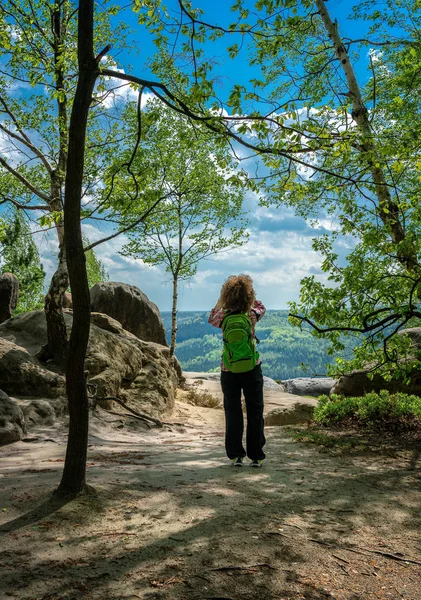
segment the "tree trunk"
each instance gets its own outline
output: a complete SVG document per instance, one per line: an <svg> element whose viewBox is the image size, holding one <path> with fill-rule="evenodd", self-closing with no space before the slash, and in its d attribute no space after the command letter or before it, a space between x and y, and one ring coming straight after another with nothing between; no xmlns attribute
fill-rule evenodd
<svg viewBox="0 0 421 600"><path fill-rule="evenodd" d="M64 237L64 228L62 219L56 226L59 245L59 264L52 278L48 292L45 299L44 307L47 325L47 344L42 349L39 356L42 359L53 358L56 363L64 366L67 353L67 333L62 309L63 297L69 285L69 279L66 258L66 251ZM62 206L61 201L57 195L54 195L55 200L50 203L50 210L61 210ZM61 190L59 186L59 192L56 188L55 194L59 193L61 196ZM56 187L53 182L52 188Z"/></svg>
<svg viewBox="0 0 421 600"><path fill-rule="evenodd" d="M177 314L178 292L178 276L176 273L173 277L173 287L172 310L172 315L171 324L172 322L171 334L170 356L174 356L176 344L177 324Z"/></svg>
<svg viewBox="0 0 421 600"><path fill-rule="evenodd" d="M172 310L172 324L171 335L170 356L174 356L176 346L177 324L178 285L178 279L183 260L183 232L182 209L182 198L180 194L177 194L177 207L178 229L178 256L177 263L174 270L172 263L171 267L173 278L173 287Z"/></svg>
<svg viewBox="0 0 421 600"><path fill-rule="evenodd" d="M98 75L97 63L93 53L93 0L80 0L78 19L78 54L79 76L70 120L67 170L65 184L64 223L66 252L73 304L73 324L68 347L66 367L66 387L70 417L67 447L64 469L61 482L57 491L61 494L76 494L83 490L85 486L89 414L89 409L84 369L84 365L90 329L90 310L89 291L84 250L82 240L80 219L86 131L87 119L95 81Z"/></svg>
<svg viewBox="0 0 421 600"><path fill-rule="evenodd" d="M393 243L397 245L404 240L406 236L404 228L400 220L399 206L393 200L378 154L375 141L368 117L368 110L364 103L351 61L345 45L340 36L337 23L332 21L324 0L314 0L327 33L334 45L336 54L340 62L347 82L348 94L352 102L352 116L363 136L362 151L369 166L378 202L378 215L388 229ZM398 249L397 256L410 272L417 264L416 251L413 244L409 243L404 249Z"/></svg>
<svg viewBox="0 0 421 600"><path fill-rule="evenodd" d="M67 350L67 333L62 308L63 296L68 286L69 280L64 248L61 248L59 254L59 264L52 278L48 292L45 298L44 308L46 317L47 327L47 344L42 349L39 355L40 359L45 360L52 357L58 365L65 365Z"/></svg>

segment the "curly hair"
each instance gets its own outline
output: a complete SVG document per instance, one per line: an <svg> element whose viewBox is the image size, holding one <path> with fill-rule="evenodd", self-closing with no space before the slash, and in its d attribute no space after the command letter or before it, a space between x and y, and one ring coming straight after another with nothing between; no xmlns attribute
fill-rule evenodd
<svg viewBox="0 0 421 600"><path fill-rule="evenodd" d="M255 301L255 294L251 277L245 274L241 274L237 276L231 275L223 284L217 306L226 310L234 312L243 312L248 313L252 307Z"/></svg>

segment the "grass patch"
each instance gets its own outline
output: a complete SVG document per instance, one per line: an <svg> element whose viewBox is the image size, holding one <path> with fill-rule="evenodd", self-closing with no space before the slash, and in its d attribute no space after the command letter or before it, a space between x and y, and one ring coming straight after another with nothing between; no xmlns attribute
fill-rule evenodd
<svg viewBox="0 0 421 600"><path fill-rule="evenodd" d="M316 428L308 428L305 430L295 430L292 434L293 441L317 445L327 451L335 451L335 453L343 454L352 450L365 451L369 449L366 443L362 440L353 437L327 433Z"/></svg>
<svg viewBox="0 0 421 600"><path fill-rule="evenodd" d="M222 405L219 399L208 392L204 391L199 391L195 389L190 389L186 391L185 398L186 402L196 406L204 407L209 408L222 408Z"/></svg>
<svg viewBox="0 0 421 600"><path fill-rule="evenodd" d="M358 428L376 431L387 431L391 433L400 433L408 431L421 431L421 398L417 396L401 393L392 394L384 389L378 393L372 392L362 397L351 397L345 398L337 395L327 396L321 396L314 412L314 421L320 425Z"/></svg>

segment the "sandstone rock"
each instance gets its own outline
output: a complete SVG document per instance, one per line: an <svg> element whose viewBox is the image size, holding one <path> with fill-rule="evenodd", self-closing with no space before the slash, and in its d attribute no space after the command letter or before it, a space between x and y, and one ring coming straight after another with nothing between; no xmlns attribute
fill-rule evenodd
<svg viewBox="0 0 421 600"><path fill-rule="evenodd" d="M11 273L5 273L0 276L0 323L1 323L12 317L13 312L17 305L19 294L19 282L16 276Z"/></svg>
<svg viewBox="0 0 421 600"><path fill-rule="evenodd" d="M293 406L289 407L275 409L269 412L265 417L265 425L270 426L276 426L291 425L308 422L313 419L314 406L309 404L295 403Z"/></svg>
<svg viewBox="0 0 421 600"><path fill-rule="evenodd" d="M196 382L217 382L219 385L220 379L220 372L190 372L186 371L182 374L189 384L193 384ZM282 392L283 390L282 386L280 385L274 380L266 376L263 377L264 383L264 390L271 391L278 391Z"/></svg>
<svg viewBox="0 0 421 600"><path fill-rule="evenodd" d="M362 396L369 392L378 392L381 390L387 390L392 393L397 392L401 392L411 394L421 395L421 372L414 372L411 376L410 382L406 384L399 380L385 381L380 375L376 374L370 379L366 370L357 370L347 375L344 375L337 380L331 390L330 394L337 394L347 396ZM397 335L402 335L407 334L410 338L415 351L421 352L421 328L414 328L402 329Z"/></svg>
<svg viewBox="0 0 421 600"><path fill-rule="evenodd" d="M410 339L413 346L416 350L420 351L421 349L421 327L415 327L413 328L409 328L402 330L398 332L398 335L403 335L407 334Z"/></svg>
<svg viewBox="0 0 421 600"><path fill-rule="evenodd" d="M335 384L332 388L330 393L348 396L362 396L369 392L378 392L381 390L387 390L392 393L397 392L403 392L409 394L421 395L421 373L413 373L411 381L407 385L398 380L394 380L386 382L380 375L375 375L373 379L369 379L367 371L353 371L351 374L342 376Z"/></svg>
<svg viewBox="0 0 421 600"><path fill-rule="evenodd" d="M4 338L0 338L0 381L3 389L6 393L21 396L33 396L56 397L64 394L64 379L61 375L52 372L42 367L35 358L32 357L26 349ZM16 319L7 322L12 324Z"/></svg>
<svg viewBox="0 0 421 600"><path fill-rule="evenodd" d="M0 390L0 446L18 441L22 438L25 431L25 422L23 413L17 402L9 398L7 394Z"/></svg>
<svg viewBox="0 0 421 600"><path fill-rule="evenodd" d="M85 365L89 375L88 380L99 396L118 396L133 408L150 415L158 417L173 406L175 391L179 380L167 346L141 340L129 332L125 331L120 323L107 315L93 313L88 347ZM8 321L0 326L0 382L3 374L11 392L18 396L30 396L34 398L48 398L64 394L64 380L61 375L43 368L28 351L35 353L46 340L46 325L43 311L34 311ZM7 375L7 367L10 361L6 350L13 350L14 359L11 363L18 375ZM72 323L72 312L64 314L67 329L70 331ZM61 389L57 385L50 393L44 389L57 379L61 382ZM33 407L31 414L35 423L37 410ZM104 406L110 408L114 403L109 400Z"/></svg>
<svg viewBox="0 0 421 600"><path fill-rule="evenodd" d="M93 314L90 338L86 360L86 368L89 372L89 383L96 386L98 396L118 396L130 406L142 412L158 417L164 412L172 408L174 404L174 397L178 382L178 376L169 353L169 348L155 343L141 340L123 328L120 323L104 314ZM112 400L101 404L105 408L111 408Z"/></svg>
<svg viewBox="0 0 421 600"><path fill-rule="evenodd" d="M324 377L326 378L297 378L286 380L281 382L285 391L291 394L303 396L312 396L317 397L324 394L328 395L332 387L335 383L335 380L330 378Z"/></svg>
<svg viewBox="0 0 421 600"><path fill-rule="evenodd" d="M53 400L39 399L34 399L27 403L20 402L27 427L29 428L35 425L53 425L56 421L58 416L61 416L65 411L67 402L63 396L62 398Z"/></svg>
<svg viewBox="0 0 421 600"><path fill-rule="evenodd" d="M63 308L72 310L73 308L72 296L69 292L65 292L63 296L62 305Z"/></svg>
<svg viewBox="0 0 421 600"><path fill-rule="evenodd" d="M121 323L125 330L132 333L141 340L154 342L163 345L167 345L164 326L157 306L147 298L147 296L136 287L128 284L113 282L104 282L96 284L90 291L91 301L91 310L94 312L104 313L115 319Z"/></svg>
<svg viewBox="0 0 421 600"><path fill-rule="evenodd" d="M290 425L302 423L312 420L313 417L314 407L308 404L296 403L290 407L278 408L273 410L268 413L265 418L265 425L269 426L272 425L279 426L286 425Z"/></svg>

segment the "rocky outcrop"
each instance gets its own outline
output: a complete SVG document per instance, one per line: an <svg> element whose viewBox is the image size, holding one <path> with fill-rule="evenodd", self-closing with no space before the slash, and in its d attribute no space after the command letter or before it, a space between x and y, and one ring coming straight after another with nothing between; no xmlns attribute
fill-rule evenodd
<svg viewBox="0 0 421 600"><path fill-rule="evenodd" d="M312 420L315 407L307 403L306 404L297 402L291 406L279 408L277 408L269 412L265 417L265 425L270 426L276 426L291 425L308 422Z"/></svg>
<svg viewBox="0 0 421 600"><path fill-rule="evenodd" d="M21 440L25 431L25 422L23 413L17 402L8 397L6 393L0 390L0 446L15 442Z"/></svg>
<svg viewBox="0 0 421 600"><path fill-rule="evenodd" d="M67 408L67 403L65 397L61 397L53 400L40 399L26 400L20 400L20 406L21 406L27 428L30 428L36 425L42 425L49 426L54 425L59 417L63 416Z"/></svg>
<svg viewBox="0 0 421 600"><path fill-rule="evenodd" d="M421 373L413 373L408 384L400 380L385 381L380 375L375 375L371 379L366 371L355 371L348 375L342 375L332 388L330 393L347 396L362 396L372 391L377 392L381 390L387 390L392 393L399 392L410 394L421 395Z"/></svg>
<svg viewBox="0 0 421 600"><path fill-rule="evenodd" d="M17 305L19 296L19 282L16 276L11 273L5 273L0 276L0 323L2 323L11 317Z"/></svg>
<svg viewBox="0 0 421 600"><path fill-rule="evenodd" d="M96 386L98 397L118 396L132 407L156 417L173 407L175 394L178 383L178 376L167 346L142 340L124 329L117 321L106 315L93 313L90 340L86 360L86 368L89 372L89 383Z"/></svg>
<svg viewBox="0 0 421 600"><path fill-rule="evenodd" d="M220 390L220 386L219 382L221 377L220 372L192 372L186 371L182 373L189 384L193 384L201 383L205 384L208 382L216 383L218 386L218 390ZM264 386L264 391L277 391L282 392L283 390L282 386L280 385L274 380L266 376L263 376Z"/></svg>
<svg viewBox="0 0 421 600"><path fill-rule="evenodd" d="M285 392L296 395L317 397L324 394L328 395L331 389L335 385L335 380L330 378L324 377L326 378L298 378L286 380L281 382Z"/></svg>
<svg viewBox="0 0 421 600"><path fill-rule="evenodd" d="M65 292L63 296L62 303L62 307L66 309L73 309L72 295L69 292Z"/></svg>
<svg viewBox="0 0 421 600"><path fill-rule="evenodd" d="M96 394L99 399L116 395L133 408L152 416L158 417L173 406L178 377L168 347L156 343L143 341L124 329L119 322L104 314L92 313L92 317L89 342L85 363L91 392ZM64 394L64 379L62 375L45 368L33 356L46 341L47 336L44 311L35 311L17 317L8 321L0 326L0 381L5 382L4 390L17 396L30 396L34 398L54 398ZM36 423L37 415L46 407L39 405L31 410L30 421ZM72 325L72 313L66 312L64 316L69 333ZM104 406L110 408L113 404L113 400L99 400Z"/></svg>
<svg viewBox="0 0 421 600"><path fill-rule="evenodd" d="M140 339L157 343L166 346L165 329L157 306L147 298L147 296L136 287L128 284L113 282L97 283L90 291L92 311L106 314L119 322L126 331L130 332Z"/></svg>
<svg viewBox="0 0 421 600"><path fill-rule="evenodd" d="M47 369L43 368L39 362L24 348L4 338L0 338L0 380L2 388L6 393L21 396L43 397L50 398L58 397L64 393L64 377ZM6 322L12 327L15 319ZM4 330L6 323L1 326Z"/></svg>
<svg viewBox="0 0 421 600"><path fill-rule="evenodd" d="M397 380L385 381L381 375L377 374L370 374L367 366L367 370L356 370L349 374L340 377L332 388L330 393L339 395L360 397L370 392L378 392L381 390L387 390L392 393L401 392L409 394L421 395L421 372L413 372L410 376L409 382L405 383L401 380ZM408 335L415 353L421 352L421 328L410 328L399 331L397 335Z"/></svg>

